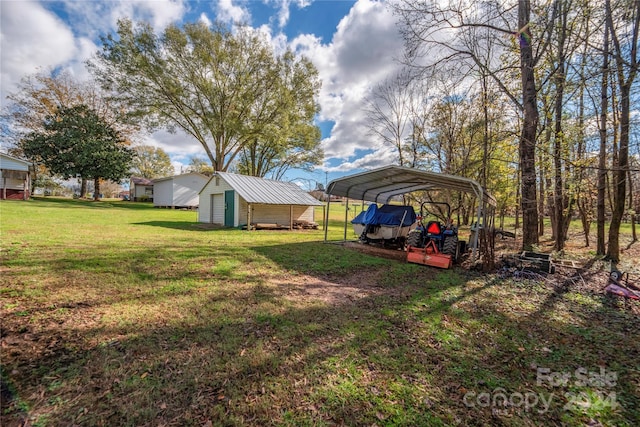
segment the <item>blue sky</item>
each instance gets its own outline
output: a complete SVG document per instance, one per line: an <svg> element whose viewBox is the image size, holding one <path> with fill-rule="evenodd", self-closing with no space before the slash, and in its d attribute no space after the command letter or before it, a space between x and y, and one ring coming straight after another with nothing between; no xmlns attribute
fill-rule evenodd
<svg viewBox="0 0 640 427"><path fill-rule="evenodd" d="M213 1L153 0L142 1L122 0L86 0L42 1L0 0L0 73L2 105L6 103L6 95L14 91L21 78L42 69L57 68L69 70L80 79L89 77L83 63L98 49L99 37L114 31L117 20L123 17L148 21L158 32L171 23L202 21L244 22L257 29L275 46L288 46L311 59L318 69L322 84L319 100L321 111L318 122L322 131L322 143L325 153L324 163L313 172L293 171L286 177L308 187L315 181L323 183L344 175L392 163L394 159L391 150L381 146L367 134L364 107L364 101L370 90L399 67L397 59L402 50L402 41L398 33L395 18L386 3L372 0L345 1L325 0L264 0L248 1L226 0ZM178 172L193 156L206 157L200 145L185 135L157 132L147 137L145 142L160 147L169 153Z"/></svg>

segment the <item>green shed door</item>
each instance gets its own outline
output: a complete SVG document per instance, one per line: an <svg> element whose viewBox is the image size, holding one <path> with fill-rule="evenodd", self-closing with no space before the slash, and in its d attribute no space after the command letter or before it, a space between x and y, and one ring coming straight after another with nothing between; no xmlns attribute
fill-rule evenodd
<svg viewBox="0 0 640 427"><path fill-rule="evenodd" d="M224 225L227 227L234 227L234 200L235 192L232 190L226 190L225 193L225 208Z"/></svg>

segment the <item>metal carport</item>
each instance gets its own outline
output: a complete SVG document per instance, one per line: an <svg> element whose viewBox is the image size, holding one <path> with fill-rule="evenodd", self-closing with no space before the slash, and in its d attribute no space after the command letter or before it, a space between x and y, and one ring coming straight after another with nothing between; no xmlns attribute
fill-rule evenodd
<svg viewBox="0 0 640 427"><path fill-rule="evenodd" d="M328 225L329 208L332 195L346 198L344 233L344 238L346 242L348 215L348 200L352 199L378 203L389 203L394 196L406 194L417 191L423 191L445 189L465 192L475 195L479 201L477 212L477 224L486 227L493 227L493 221L496 203L496 199L476 181L468 178L398 166L388 166L330 181L327 187L328 204L324 223ZM473 246L473 257L475 260L479 233L475 232ZM328 227L325 226L325 241L327 241L327 233Z"/></svg>

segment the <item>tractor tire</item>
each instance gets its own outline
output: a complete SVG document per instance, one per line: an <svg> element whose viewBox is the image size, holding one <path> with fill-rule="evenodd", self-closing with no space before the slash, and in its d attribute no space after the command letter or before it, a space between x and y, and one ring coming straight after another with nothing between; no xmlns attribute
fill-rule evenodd
<svg viewBox="0 0 640 427"><path fill-rule="evenodd" d="M416 247L417 248L423 247L421 235L423 234L418 230L414 230L410 232L409 233L406 239L406 246Z"/></svg>
<svg viewBox="0 0 640 427"><path fill-rule="evenodd" d="M458 237L454 235L452 236L446 236L444 239L442 249L442 253L447 255L451 255L455 261L457 259L458 245Z"/></svg>

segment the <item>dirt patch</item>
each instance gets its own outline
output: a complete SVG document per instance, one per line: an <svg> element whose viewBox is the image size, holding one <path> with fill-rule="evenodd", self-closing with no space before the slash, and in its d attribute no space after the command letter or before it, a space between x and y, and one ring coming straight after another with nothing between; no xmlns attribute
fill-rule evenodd
<svg viewBox="0 0 640 427"><path fill-rule="evenodd" d="M373 296L388 293L389 289L380 285L380 278L383 274L383 270L366 270L354 275L345 276L341 278L322 278L306 275L292 275L282 279L273 279L269 282L279 287L284 298L295 303L306 305L310 301L330 305L340 305L356 301Z"/></svg>

